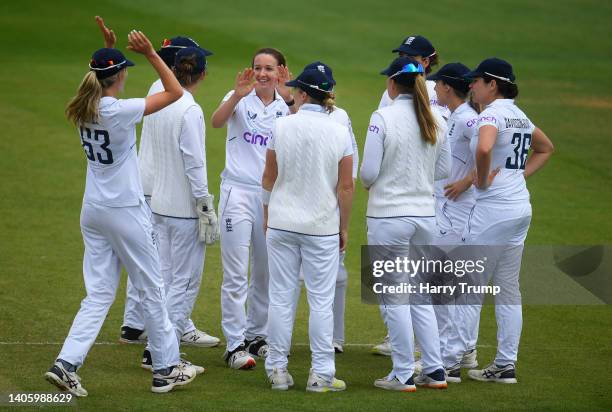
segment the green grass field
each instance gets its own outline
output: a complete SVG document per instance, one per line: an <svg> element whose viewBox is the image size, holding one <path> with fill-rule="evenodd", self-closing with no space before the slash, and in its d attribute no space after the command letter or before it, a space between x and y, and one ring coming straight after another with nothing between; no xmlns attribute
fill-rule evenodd
<svg viewBox="0 0 612 412"><path fill-rule="evenodd" d="M392 60L391 51L406 34L421 33L432 39L444 62L460 61L472 67L487 56L503 57L514 64L521 92L517 104L552 138L557 150L548 167L528 181L534 212L528 244L612 244L610 152L612 148L609 120L612 115L611 34L612 3L590 0L469 2L369 2L365 1L251 2L104 0L96 2L26 0L0 3L0 36L3 44L0 71L0 183L0 393L55 391L42 377L56 355L84 296L79 218L86 166L76 133L63 116L63 109L85 72L91 52L103 45L92 16L100 13L119 36L118 47L125 48L128 29L142 29L157 45L166 37L189 35L216 53L209 60L209 76L196 96L208 119L223 95L232 87L236 72L249 65L252 53L262 45L283 49L295 75L309 61L320 59L334 67L339 104L349 112L361 149L369 116L376 107L385 84L378 72ZM532 306L524 308L524 327L518 366L519 385L489 385L466 381L442 391L419 390L416 394L390 393L375 389L371 383L388 372L391 360L371 355L366 344L377 342L386 334L377 307L360 303L359 276L359 246L365 242L366 191L356 191L347 260L350 275L346 319L348 347L345 354L337 356L337 376L347 381L348 391L336 394L307 394L304 390L308 369L307 307L302 299L296 323L290 368L298 386L285 394L270 391L261 364L251 372L229 371L221 359L222 349L186 349L189 359L208 368L207 373L185 388L161 397L149 392L150 376L138 367L142 347L116 344L122 320L124 288L118 290L118 297L80 375L91 396L78 401L79 409L136 410L405 410L409 408L424 410L612 410L610 369L612 365L612 310L606 306ZM198 326L220 337L219 290L222 276L219 246L208 248L203 285L193 316ZM218 195L219 175L223 167L225 130L207 129L208 184ZM130 70L125 97L143 97L156 75L141 56L129 55L138 65ZM492 307L483 310L479 355L480 364L491 361L495 351L495 325Z"/></svg>

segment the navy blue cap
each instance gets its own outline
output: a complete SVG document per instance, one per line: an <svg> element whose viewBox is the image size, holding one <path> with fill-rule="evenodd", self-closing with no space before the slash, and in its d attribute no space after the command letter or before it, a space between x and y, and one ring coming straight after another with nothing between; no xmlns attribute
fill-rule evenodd
<svg viewBox="0 0 612 412"><path fill-rule="evenodd" d="M318 70L325 74L329 79L332 85L336 85L336 81L334 80L332 71L331 67L320 61L316 61L316 62L309 64L304 67L304 71L314 69L314 70Z"/></svg>
<svg viewBox="0 0 612 412"><path fill-rule="evenodd" d="M458 62L453 63L448 63L441 68L434 74L428 76L427 79L435 81L439 80L443 81L452 87L467 92L469 89L469 81L464 77L470 70L468 67Z"/></svg>
<svg viewBox="0 0 612 412"><path fill-rule="evenodd" d="M199 74L205 71L207 66L206 54L205 54L204 50L198 47L187 47L179 50L176 54L174 64L175 67L180 63L181 59L195 57L196 64L190 73L193 75Z"/></svg>
<svg viewBox="0 0 612 412"><path fill-rule="evenodd" d="M393 50L392 52L403 53L409 56L417 56L430 57L436 54L436 51L432 44L429 40L424 37L420 35L412 35L405 38L400 46Z"/></svg>
<svg viewBox="0 0 612 412"><path fill-rule="evenodd" d="M127 59L125 57L119 50L111 48L103 48L96 51L92 56L89 66L91 71L95 71L97 79L102 79L107 78L117 73L124 68L130 66L134 66L134 63Z"/></svg>
<svg viewBox="0 0 612 412"><path fill-rule="evenodd" d="M465 78L472 79L486 75L509 83L514 83L515 79L515 76L513 72L512 65L506 61L498 58L489 58L484 60L478 65L476 69L464 75Z"/></svg>
<svg viewBox="0 0 612 412"><path fill-rule="evenodd" d="M157 52L164 61L168 66L172 66L174 62L176 53L180 50L189 47L195 47L199 48L203 51L205 56L208 56L214 54L212 52L203 48L199 46L199 44L190 38L181 36L177 36L170 39L166 39L162 42L162 46Z"/></svg>
<svg viewBox="0 0 612 412"><path fill-rule="evenodd" d="M333 87L331 81L326 74L316 69L311 69L303 71L296 79L284 83L288 86L300 88L310 96L320 100L324 98L326 93L331 91Z"/></svg>
<svg viewBox="0 0 612 412"><path fill-rule="evenodd" d="M425 72L423 66L415 60L410 57L406 56L402 56L397 58L384 70L379 73L385 75L391 78L401 75L408 74L421 74Z"/></svg>

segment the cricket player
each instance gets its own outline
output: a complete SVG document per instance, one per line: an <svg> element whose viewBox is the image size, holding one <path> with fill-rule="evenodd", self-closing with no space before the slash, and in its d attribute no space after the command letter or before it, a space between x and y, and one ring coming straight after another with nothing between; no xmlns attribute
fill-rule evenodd
<svg viewBox="0 0 612 412"><path fill-rule="evenodd" d="M445 126L443 118L435 111L431 109L423 75L425 70L417 61L409 57L398 57L381 73L387 76L387 90L394 103L373 113L368 129L361 170L361 180L369 191L367 217L368 245L428 245L435 235L435 203L433 197L435 179L447 178L450 165L450 149L445 139ZM383 389L411 392L416 390L415 384L433 388L446 388L447 384L440 354L439 338L434 310L431 304L387 304L382 299L380 307L382 316L388 329L392 353L393 369L389 375L374 382L375 386ZM422 350L423 371L413 380L415 366L413 330Z"/></svg>
<svg viewBox="0 0 612 412"><path fill-rule="evenodd" d="M272 138L271 131L276 120L289 114L293 102L289 89L284 83L289 77L284 56L277 49L265 48L257 51L252 59L252 66L237 75L234 89L228 93L212 116L212 127L219 128L227 124L226 163L221 176L222 180L219 204L219 215L221 230L221 250L223 269L223 282L221 288L222 329L227 341L225 359L228 367L235 369L250 369L256 365L255 357L263 359L267 356L268 290L268 263L265 236L263 230L263 205L261 201L261 177L264 169L266 149Z"/></svg>
<svg viewBox="0 0 612 412"><path fill-rule="evenodd" d="M482 61L477 68L464 76L469 79L474 101L484 107L477 124L478 137L471 140L470 149L475 158L476 171L474 196L475 203L461 238L468 245L498 245L495 262L488 262L494 270L484 272L488 275L479 280L484 284L490 281L500 287L501 293L495 297L498 347L494 361L482 370L468 370L468 376L474 380L507 383L517 383L515 366L522 327L522 311L519 278L523 246L531 221L531 206L525 178L532 175L546 164L554 150L553 144L543 132L533 124L523 111L515 105L514 99L518 94L518 88L511 64L499 58L490 58ZM458 318L465 319L468 328L476 322L480 312L472 310L472 305L456 305ZM455 353L455 364L459 362L468 348L465 346ZM528 157L530 148L533 154Z"/></svg>
<svg viewBox="0 0 612 412"><path fill-rule="evenodd" d="M333 309L334 321L333 346L336 353L343 353L345 337L344 332L344 325L346 301L346 292L348 280L348 274L344 262L346 252L342 251L340 254L338 272L336 283ZM353 149L353 165L352 174L354 183L357 177L359 160L358 148L352 127L351 121L346 111L340 107L334 106L333 110L329 113L330 117L347 128L351 137ZM304 66L304 71L309 70L318 70L325 74L334 88L336 84L331 67L322 62L318 61ZM298 303L300 290L301 289L297 289L297 296L294 302ZM301 270L300 275L300 282L303 282L303 273Z"/></svg>
<svg viewBox="0 0 612 412"><path fill-rule="evenodd" d="M163 281L159 268L159 262L150 219L150 211L145 202L138 169L136 150L136 124L146 115L159 111L179 99L184 91L170 70L155 52L150 42L142 32L132 31L128 37L130 50L144 55L157 72L164 86L164 91L143 99L116 99L117 95L123 90L127 74L126 68L133 65L119 50L108 48L99 49L92 56L88 72L66 110L67 117L79 128L81 144L87 159L87 175L81 215L81 229L85 246L83 272L87 295L83 300L67 337L55 363L45 375L47 380L61 389L80 397L88 395L76 371L83 363L100 330L114 299L121 272L121 265L125 267L142 303L153 357L153 377L151 391L158 393L168 392L178 385L188 384L197 376L194 367L180 362L178 344L164 301Z"/></svg>
<svg viewBox="0 0 612 412"><path fill-rule="evenodd" d="M145 197L150 205L154 185L156 168L153 158L153 150L150 142L155 134L159 133L159 129L153 126L153 117L148 116L144 118L139 150L139 165ZM146 341L146 332L144 328L142 309L137 297L135 290L128 279L126 300L120 341L124 343L141 343ZM201 48L206 58L213 53L201 47L194 40L187 37L178 36L173 38L164 40L161 47L157 52L167 65L172 69L177 52L189 47ZM219 338L212 336L196 327L190 318L184 328L184 333L181 337L181 344L202 347L213 347L219 344ZM170 285L173 281L173 272L177 271L178 262L173 264L171 256L166 248L162 247L160 251L160 262L165 284ZM187 306L197 298L198 289L196 284L190 283L183 296ZM158 78L149 89L148 96L160 92L164 88ZM148 366L148 359L145 353L143 359ZM153 222L154 228L158 234L157 223Z"/></svg>
<svg viewBox="0 0 612 412"><path fill-rule="evenodd" d="M154 180L151 201L151 206L159 240L160 262L171 271L166 288L166 304L180 344L183 337L200 287L204 262L205 245L217 242L219 226L213 204L213 195L209 195L206 168L204 115L201 108L195 101L193 96L206 76L206 52L198 47L186 47L177 52L172 71L185 91L181 99L159 112L149 117L149 127L153 132L149 137L153 154ZM146 348L143 355L142 368L149 369L152 363L150 351ZM195 367L199 373L205 372L203 367Z"/></svg>
<svg viewBox="0 0 612 412"><path fill-rule="evenodd" d="M287 85L295 88L293 94L298 112L294 115L278 119L273 129L273 139L268 146L262 185L262 198L264 206L264 220L267 226L267 239L270 274L270 301L268 339L270 346L265 368L273 390L286 390L294 384L287 368L296 301L296 290L299 291L299 271L303 270L310 311L309 326L310 345L312 352L312 365L306 387L308 391L317 392L340 391L347 389L345 382L335 378L334 348L332 344L334 291L338 275L339 253L345 250L348 239L348 225L354 187L352 177L352 142L347 128L330 118L329 114L334 108L333 84L323 71L313 69L305 71Z"/></svg>
<svg viewBox="0 0 612 412"><path fill-rule="evenodd" d="M478 114L468 101L469 83L463 76L469 72L468 68L460 63L449 63L441 68L437 73L428 76L429 81L435 81L435 89L439 103L449 108L450 115L447 121L447 130L446 137L451 147L452 159L451 170L448 178L436 181L435 190L437 232L433 243L448 248L454 245L462 245L461 236L474 203L472 180L474 161L469 145L474 135ZM477 360L476 341L478 323L468 332L462 319L455 318L454 303L449 302L434 306L440 337L441 353L447 369L447 382L461 382L460 367L471 369L478 366ZM461 343L450 338L451 331L457 327L456 339L460 339L459 332L463 339L468 341L467 349L459 365L449 365L447 359L457 350L450 347Z"/></svg>

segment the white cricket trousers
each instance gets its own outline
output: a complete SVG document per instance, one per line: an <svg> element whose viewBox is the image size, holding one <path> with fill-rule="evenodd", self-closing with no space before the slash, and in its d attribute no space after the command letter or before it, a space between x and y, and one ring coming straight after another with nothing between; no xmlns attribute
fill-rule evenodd
<svg viewBox="0 0 612 412"><path fill-rule="evenodd" d="M449 346L448 339L453 332L461 335L457 337L464 343L468 350L475 349L478 335L479 316L474 317L475 313L480 313L480 305L472 305L471 309L463 308L472 311L470 326L466 324L465 320L458 317L453 303L441 305L434 305L440 339L441 353L445 366L453 366L448 364L447 359L454 359L454 353L457 349ZM432 244L442 246L463 245L462 235L473 206L473 202L455 202L443 197L436 197L436 218L437 232Z"/></svg>
<svg viewBox="0 0 612 412"><path fill-rule="evenodd" d="M137 289L132 284L128 276L127 283L123 325L136 329L143 330L145 329L143 309L139 301ZM165 292L168 293L168 286L172 281L172 262L171 258L172 254L167 240L160 238L160 231L157 227L156 219L153 217L152 222L155 235L158 239L158 249L160 260L160 266L164 282ZM195 330L196 328L192 320L188 319L183 333L186 333ZM191 291L188 295L193 296L194 303L198 293L196 289L195 294ZM148 205L150 206L150 197L145 197ZM186 259L189 259L190 253L184 253ZM182 252L177 248L174 254ZM202 269L203 267L203 259L202 261Z"/></svg>
<svg viewBox="0 0 612 412"><path fill-rule="evenodd" d="M485 200L476 202L463 233L463 238L466 245L498 245L495 260L487 262L487 266L495 269L486 271L487 277L482 277L481 284L486 284L490 281L501 288L503 301L498 303L500 296L495 297L495 309L497 325L497 337L498 345L495 360L496 365L516 364L520 337L522 330L522 310L519 277L524 244L531 220L532 210L529 202L507 202ZM457 316L464 320L465 327L469 330L478 324L481 306L457 304L456 308ZM468 342L461 338L465 333L456 333L449 341L455 355L448 362L459 362L463 352L468 349Z"/></svg>
<svg viewBox="0 0 612 412"><path fill-rule="evenodd" d="M388 375L390 379L397 377L401 382L405 382L414 374L414 337L421 348L423 372L427 374L443 367L440 351L440 346L438 330L434 309L432 305L419 304L415 305L387 305L381 304L380 309L382 317L388 329L392 352L393 371ZM435 217L398 217L396 218L367 218L367 227L368 245L430 245L436 229Z"/></svg>
<svg viewBox="0 0 612 412"><path fill-rule="evenodd" d="M87 354L94 342L113 302L120 277L122 263L125 268L132 283L137 290L143 308L154 370L162 369L179 364L179 350L173 327L166 309L162 277L159 267L158 252L155 244L148 206L142 201L139 206L129 207L108 207L91 203L83 203L81 214L81 229L85 247L83 267L84 281L87 295L83 300L71 328L58 357L76 366L82 365Z"/></svg>
<svg viewBox="0 0 612 412"><path fill-rule="evenodd" d="M335 374L335 354L332 342L333 330L333 315L332 310L339 259L339 235L325 236L312 236L268 228L267 235L268 254L270 267L270 299L268 336L269 352L265 364L266 371L269 376L275 368L287 369L293 327L296 292L299 288L299 272L302 267L310 312L309 321L309 335L312 358L312 370L324 379L331 381Z"/></svg>
<svg viewBox="0 0 612 412"><path fill-rule="evenodd" d="M251 340L258 336L267 338L268 308L269 303L268 292L268 260L265 235L263 229L263 206L261 200L261 187L235 184L224 181L221 186L221 192L219 204L219 221L221 236L221 251L223 270L223 279L221 290L222 329L227 342L227 350L231 351L235 349L247 339ZM250 283L249 280L249 265L250 267Z"/></svg>
<svg viewBox="0 0 612 412"><path fill-rule="evenodd" d="M333 335L333 341L344 345L345 339L345 329L344 322L346 302L346 294L348 279L348 273L344 264L346 253L344 250L344 252L340 252L338 269L334 296L333 313L334 326ZM298 287L294 301L296 306L294 309L294 318L299 300L301 287ZM300 286L303 284L304 278L303 270L300 270L299 281L300 279Z"/></svg>

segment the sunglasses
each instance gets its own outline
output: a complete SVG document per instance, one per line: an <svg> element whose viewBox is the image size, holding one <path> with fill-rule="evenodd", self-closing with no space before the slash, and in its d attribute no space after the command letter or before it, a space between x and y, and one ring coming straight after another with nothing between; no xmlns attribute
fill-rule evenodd
<svg viewBox="0 0 612 412"><path fill-rule="evenodd" d="M403 68L399 71L388 77L392 78L404 73L424 73L424 69L422 65L420 63L415 66L413 63L409 63L402 67Z"/></svg>

